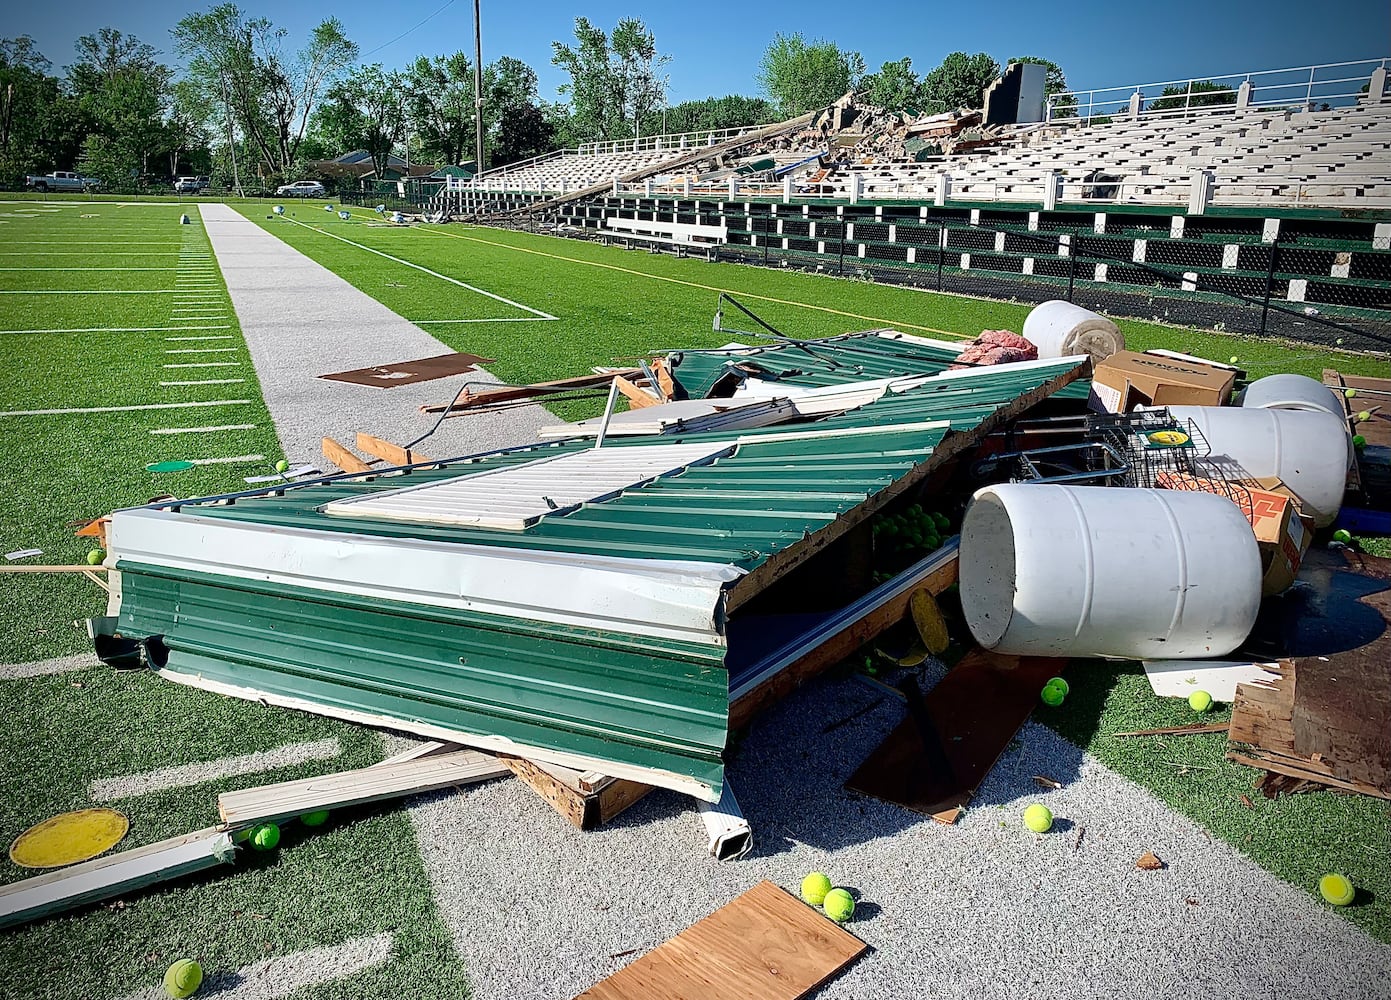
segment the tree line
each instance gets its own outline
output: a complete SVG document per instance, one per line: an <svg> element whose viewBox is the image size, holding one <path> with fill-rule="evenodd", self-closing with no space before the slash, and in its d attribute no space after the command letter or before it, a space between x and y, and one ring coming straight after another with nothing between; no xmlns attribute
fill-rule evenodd
<svg viewBox="0 0 1391 1000"><path fill-rule="evenodd" d="M989 54L956 52L921 77L907 56L869 73L860 54L797 34L777 35L766 48L755 76L761 92L668 104L670 56L660 52L654 34L639 18L621 18L610 31L578 16L572 40L552 42L552 63L567 76L556 102L541 99L535 69L507 55L482 67L481 94L476 95L473 60L464 52L418 56L399 70L361 61L361 50L337 19L329 16L296 42L285 29L227 2L183 17L171 30L171 49L183 68L166 65L156 47L109 26L77 39L75 60L58 74L28 36L0 40L0 187L20 187L25 174L75 168L115 191L136 191L184 174L211 175L217 184L235 190L270 186L305 175L307 165L361 149L382 177L397 155L417 164L471 164L477 115L482 119L488 168L593 140L615 140L659 133L737 128L774 121L827 105L850 90L892 111L930 112L980 104L981 92L1002 70ZM1049 93L1067 89L1062 69L1043 58L1023 57L1047 65Z"/></svg>

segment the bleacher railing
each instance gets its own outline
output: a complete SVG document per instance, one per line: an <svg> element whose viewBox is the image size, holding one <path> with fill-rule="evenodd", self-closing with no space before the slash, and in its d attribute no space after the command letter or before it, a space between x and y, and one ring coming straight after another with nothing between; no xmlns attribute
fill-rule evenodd
<svg viewBox="0 0 1391 1000"><path fill-rule="evenodd" d="M1140 95L1139 112L1141 116L1187 116L1244 107L1336 107L1350 105L1365 96L1375 70L1391 67L1391 57L1140 84L1053 94L1047 100L1044 119L1050 122L1088 122L1098 118L1131 117L1133 96ZM1225 89L1209 90L1210 84Z"/></svg>
<svg viewBox="0 0 1391 1000"><path fill-rule="evenodd" d="M581 155L595 155L659 151L678 151L712 145L767 126L761 124L737 128L706 130L651 135L631 139L600 141L579 144L577 152Z"/></svg>

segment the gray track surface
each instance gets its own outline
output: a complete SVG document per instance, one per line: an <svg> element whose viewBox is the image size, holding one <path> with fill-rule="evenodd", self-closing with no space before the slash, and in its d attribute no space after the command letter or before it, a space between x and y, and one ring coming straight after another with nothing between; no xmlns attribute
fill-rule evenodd
<svg viewBox="0 0 1391 1000"><path fill-rule="evenodd" d="M498 380L483 371L411 385L377 388L316 378L321 374L445 354L454 350L226 205L206 203L199 208L286 456L292 462L322 462L321 437L332 437L351 449L358 430L404 445L429 430L438 416L419 413L420 404L448 402L464 380L494 382ZM445 419L437 433L418 447L432 457L453 457L535 441L537 428L556 419L541 406L525 406L493 413Z"/></svg>
<svg viewBox="0 0 1391 1000"><path fill-rule="evenodd" d="M416 800L411 810L427 871L478 1000L571 997L766 878L795 892L807 871L820 869L862 899L851 929L872 951L817 994L817 998L1216 997L1239 998L1386 997L1391 989L1391 951L1295 887L1288 885L1042 726L1030 723L996 767L967 815L955 827L842 791L843 782L904 714L900 704L853 680L816 682L762 716L732 760L729 775L756 837L753 854L739 862L716 862L705 854L704 828L688 799L659 790L598 831L580 834L516 778ZM1046 803L1059 819L1053 832L1039 837L1022 827L1021 810L1034 800ZM1135 860L1150 849L1169 865L1157 873L1136 870ZM881 699L879 707L826 735L821 728ZM1032 781L1036 773L1064 782L1063 790L1045 792Z"/></svg>

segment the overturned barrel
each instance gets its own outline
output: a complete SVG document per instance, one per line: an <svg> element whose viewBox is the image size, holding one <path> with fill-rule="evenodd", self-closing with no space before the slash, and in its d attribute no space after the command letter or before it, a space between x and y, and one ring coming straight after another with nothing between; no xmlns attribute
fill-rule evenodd
<svg viewBox="0 0 1391 1000"><path fill-rule="evenodd" d="M1341 399L1331 388L1307 376L1289 373L1266 376L1253 382L1242 392L1240 404L1243 408L1256 409L1283 409L1324 411L1342 420L1346 420L1346 412Z"/></svg>
<svg viewBox="0 0 1391 1000"><path fill-rule="evenodd" d="M1312 517L1320 528L1331 524L1337 517L1345 490L1350 449L1345 420L1317 408L1309 409L1183 406L1169 406L1168 411L1175 419L1192 421L1211 451L1206 462L1225 479L1277 477L1300 499L1304 513Z"/></svg>
<svg viewBox="0 0 1391 1000"><path fill-rule="evenodd" d="M1036 306L1026 317L1022 332L1024 337L1038 348L1040 358L1050 358L1089 354L1095 364L1126 348L1124 337L1115 323L1101 315L1064 300L1051 300Z"/></svg>
<svg viewBox="0 0 1391 1000"><path fill-rule="evenodd" d="M1261 561L1251 526L1230 499L1206 493L1036 484L1003 484L978 490L966 512L960 542L960 593L966 620L974 637L985 648L1012 655L1154 658L1212 658L1228 654L1245 640L1254 623L1261 595Z"/></svg>

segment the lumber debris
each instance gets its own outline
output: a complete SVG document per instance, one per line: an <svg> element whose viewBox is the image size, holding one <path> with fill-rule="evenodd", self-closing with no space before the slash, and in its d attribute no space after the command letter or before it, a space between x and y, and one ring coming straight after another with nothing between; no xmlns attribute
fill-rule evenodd
<svg viewBox="0 0 1391 1000"><path fill-rule="evenodd" d="M80 573L84 574L109 571L107 567L99 565L22 565L0 565L0 573Z"/></svg>
<svg viewBox="0 0 1391 1000"><path fill-rule="evenodd" d="M650 393L639 388L632 382L621 376L616 376L613 380L619 391L628 400L631 407L637 409L660 405L660 400L656 398Z"/></svg>
<svg viewBox="0 0 1391 1000"><path fill-rule="evenodd" d="M616 376L631 380L643 376L640 368L629 368L598 374L590 374L545 382L475 391L467 387L457 400L450 404L428 404L420 407L421 413L432 413L455 412L486 407L494 404L544 396L567 390L602 387L606 387Z"/></svg>
<svg viewBox="0 0 1391 1000"><path fill-rule="evenodd" d="M459 751L382 763L350 771L223 793L218 800L219 812L225 823L240 827L292 817L318 810L360 805L442 788L471 784L508 774L508 769L495 757L472 750Z"/></svg>
<svg viewBox="0 0 1391 1000"><path fill-rule="evenodd" d="M1229 731L1230 723L1220 723L1210 724L1194 723L1181 726L1156 728L1142 730L1118 732L1112 735L1123 737L1163 735L1185 735L1207 733L1224 733Z"/></svg>
<svg viewBox="0 0 1391 1000"><path fill-rule="evenodd" d="M323 437L321 448L324 457L343 471L349 473L366 473L372 471L368 465L333 438Z"/></svg>
<svg viewBox="0 0 1391 1000"><path fill-rule="evenodd" d="M685 1000L721 1000L735 996L758 997L762 1000L798 1000L868 949L863 942L770 882L765 880L681 933L579 995L575 1000L632 1000L655 997L679 997Z"/></svg>
<svg viewBox="0 0 1391 1000"><path fill-rule="evenodd" d="M607 822L651 792L652 786L628 779L619 779L588 772L580 772L554 764L501 755L499 759L511 772L521 779L559 813L580 830L591 830Z"/></svg>
<svg viewBox="0 0 1391 1000"><path fill-rule="evenodd" d="M410 449L404 448L393 443L363 432L357 432L355 442L358 450L395 466L403 466L433 461L430 457Z"/></svg>
<svg viewBox="0 0 1391 1000"><path fill-rule="evenodd" d="M138 848L101 857L39 876L0 887L0 928L13 926L169 880L232 860L235 852L230 832L218 827L211 827Z"/></svg>

